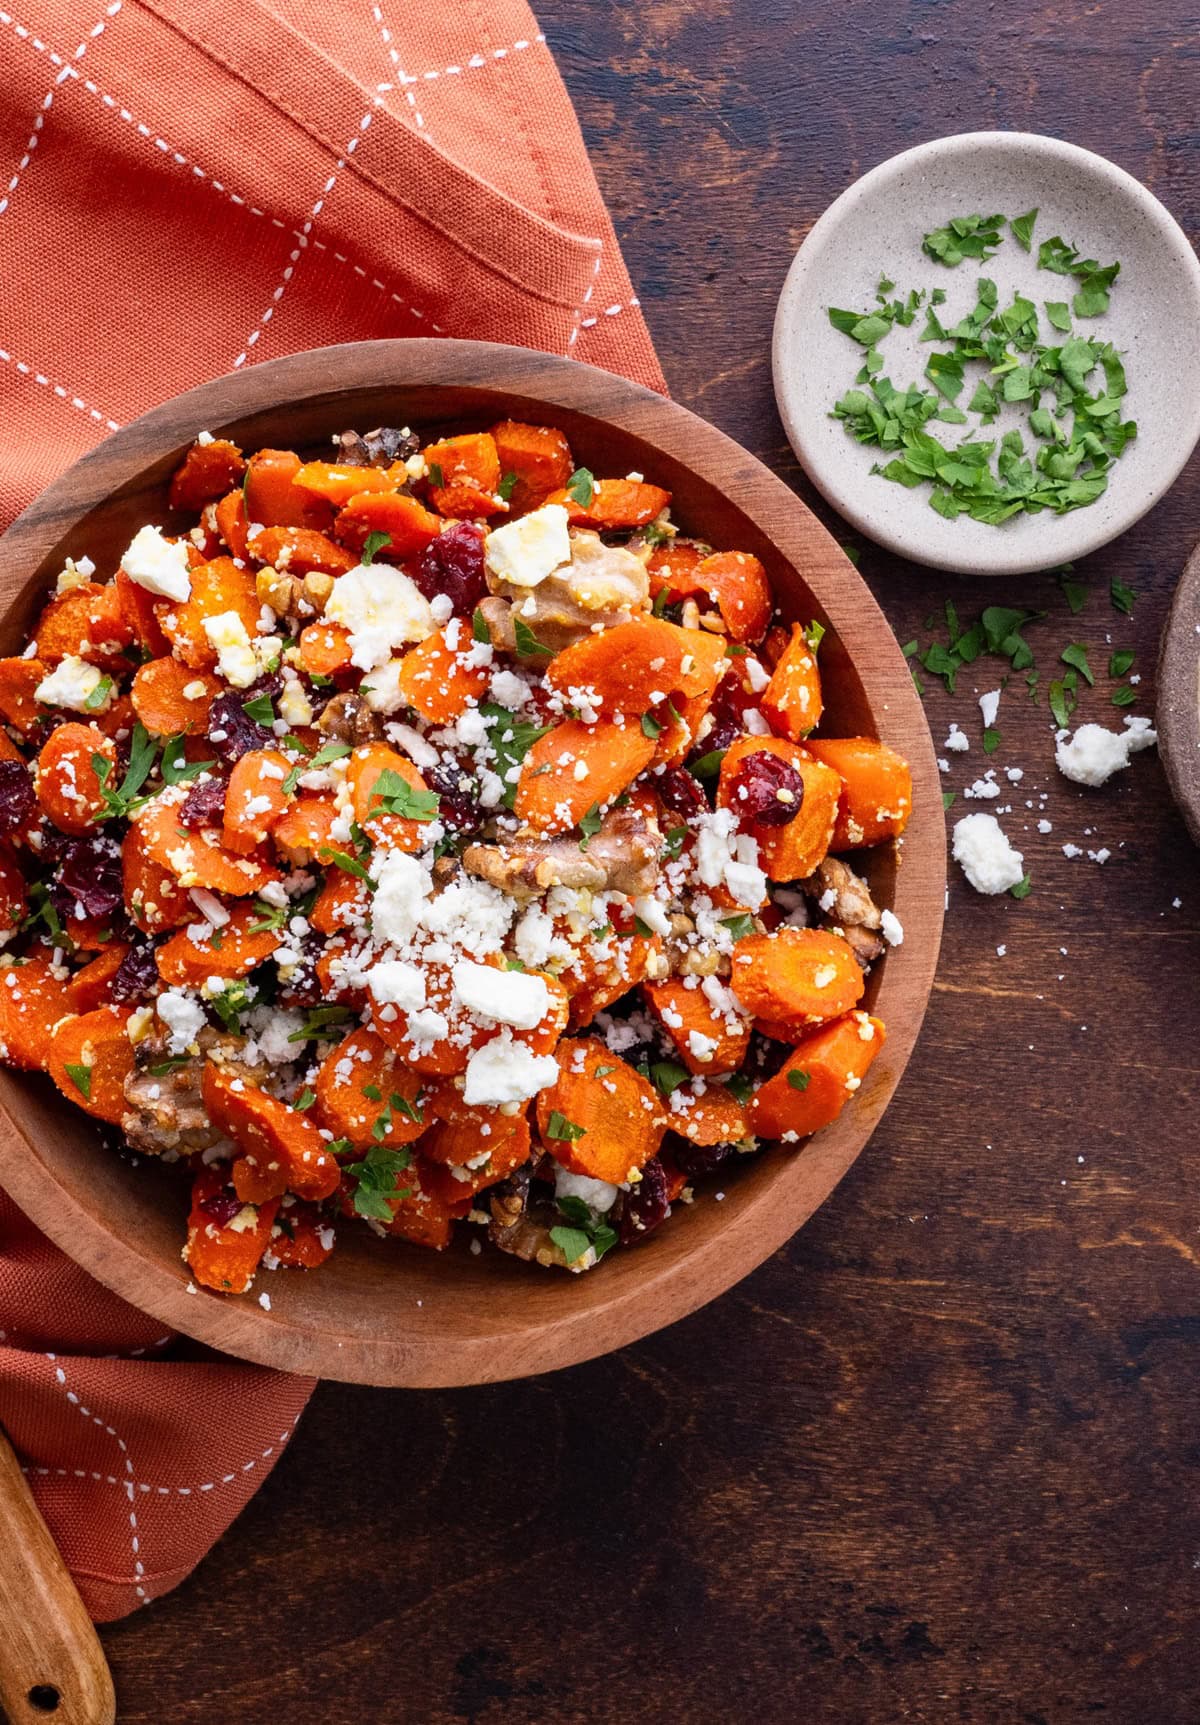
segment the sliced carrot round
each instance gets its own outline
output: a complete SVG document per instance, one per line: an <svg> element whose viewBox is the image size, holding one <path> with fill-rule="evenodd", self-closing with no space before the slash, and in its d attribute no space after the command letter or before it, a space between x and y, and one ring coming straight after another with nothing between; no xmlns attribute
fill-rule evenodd
<svg viewBox="0 0 1200 1725"><path fill-rule="evenodd" d="M730 986L748 1014L777 1026L790 1026L797 1030L841 1016L856 1005L864 990L864 977L854 953L844 937L829 930L783 926L768 934L750 934L735 942Z"/></svg>
<svg viewBox="0 0 1200 1725"><path fill-rule="evenodd" d="M38 947L24 960L0 966L0 1044L6 1064L22 1070L44 1070L47 1066L52 1028L73 1010L67 996L67 975L51 948Z"/></svg>
<svg viewBox="0 0 1200 1725"><path fill-rule="evenodd" d="M186 795L183 787L171 787L135 816L132 825L138 829L146 855L186 890L201 886L212 892L237 897L260 891L268 882L279 878L279 870L255 857L237 855L223 848L214 829L189 830L179 825L179 808Z"/></svg>
<svg viewBox="0 0 1200 1725"><path fill-rule="evenodd" d="M335 576L345 573L355 566L356 559L324 533L308 528L289 526L267 527L248 539L248 553L258 561L273 565L281 571L300 576L318 572Z"/></svg>
<svg viewBox="0 0 1200 1725"><path fill-rule="evenodd" d="M203 732L207 727L211 703L222 691L222 685L215 677L182 664L172 656L161 656L140 666L134 676L130 692L134 710L145 728L152 735L165 736Z"/></svg>
<svg viewBox="0 0 1200 1725"><path fill-rule="evenodd" d="M54 729L39 753L34 783L38 802L45 815L62 831L74 834L86 833L104 807L100 778L93 760L97 758L107 763L109 781L115 771L117 756L116 745L95 727L87 724L69 722Z"/></svg>
<svg viewBox="0 0 1200 1725"><path fill-rule="evenodd" d="M113 939L100 952L98 956L76 972L66 987L66 997L73 1012L82 1014L109 1003L112 982L130 950L129 943Z"/></svg>
<svg viewBox="0 0 1200 1725"><path fill-rule="evenodd" d="M231 908L228 922L216 929L198 921L180 930L158 948L155 956L160 978L169 985L198 988L211 976L233 979L246 976L269 958L280 944L280 933L276 930L261 928L263 913L257 906L242 902Z"/></svg>
<svg viewBox="0 0 1200 1725"><path fill-rule="evenodd" d="M597 1038L563 1040L555 1052L560 1074L556 1083L537 1094L536 1115L541 1145L563 1166L573 1172L615 1184L624 1183L658 1151L667 1123L660 1096L645 1079Z"/></svg>
<svg viewBox="0 0 1200 1725"><path fill-rule="evenodd" d="M357 1148L368 1150L377 1143L393 1149L416 1140L426 1129L427 1121L422 1102L422 1077L405 1065L377 1032L362 1027L349 1034L324 1060L315 1079L315 1117L337 1138L346 1138Z"/></svg>
<svg viewBox="0 0 1200 1725"><path fill-rule="evenodd" d="M230 1205L226 1174L216 1167L204 1167L198 1173L193 1184L186 1243L182 1254L195 1282L219 1292L244 1293L249 1289L256 1269L271 1242L272 1229L279 1206L276 1198L256 1206L242 1204L224 1219Z"/></svg>
<svg viewBox="0 0 1200 1725"><path fill-rule="evenodd" d="M341 1177L335 1157L330 1154L317 1126L306 1115L249 1083L244 1077L208 1061L202 1077L202 1097L211 1121L243 1152L233 1171L234 1188L245 1201L257 1204L290 1190L302 1198L320 1200L333 1195Z"/></svg>
<svg viewBox="0 0 1200 1725"><path fill-rule="evenodd" d="M107 1005L62 1019L51 1033L46 1070L65 1097L93 1116L118 1126L127 1109L124 1088L126 1078L134 1071L134 1051L126 1029L131 1007Z"/></svg>
<svg viewBox="0 0 1200 1725"><path fill-rule="evenodd" d="M222 844L237 855L249 856L265 841L275 824L285 812L294 793L286 788L293 764L280 750L249 750L232 766L224 806Z"/></svg>
<svg viewBox="0 0 1200 1725"><path fill-rule="evenodd" d="M865 1074L881 1050L886 1037L883 1022L856 1010L807 1035L795 1048L779 1072L760 1087L751 1098L747 1110L751 1130L761 1138L776 1139L788 1134L803 1138L831 1123L858 1089Z"/></svg>

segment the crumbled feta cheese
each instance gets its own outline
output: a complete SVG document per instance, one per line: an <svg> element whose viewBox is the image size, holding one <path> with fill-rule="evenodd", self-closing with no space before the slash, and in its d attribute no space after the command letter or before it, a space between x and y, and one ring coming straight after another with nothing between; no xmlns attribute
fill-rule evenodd
<svg viewBox="0 0 1200 1725"><path fill-rule="evenodd" d="M607 1182L571 1172L558 1166L555 1170L555 1198L579 1198L596 1214L608 1214L620 1193L620 1187Z"/></svg>
<svg viewBox="0 0 1200 1725"><path fill-rule="evenodd" d="M169 1032L168 1050L171 1055L180 1055L189 1051L207 1021L202 1007L190 995L178 990L167 990L158 996L156 1005L159 1018Z"/></svg>
<svg viewBox="0 0 1200 1725"><path fill-rule="evenodd" d="M899 920L890 909L884 909L881 913L880 931L886 943L891 946L898 946L902 944L904 939L904 930Z"/></svg>
<svg viewBox="0 0 1200 1725"><path fill-rule="evenodd" d="M485 551L485 566L493 576L514 586L533 588L571 558L571 545L568 530L568 512L561 504L547 504L488 533Z"/></svg>
<svg viewBox="0 0 1200 1725"><path fill-rule="evenodd" d="M468 1106L494 1106L523 1101L556 1082L559 1075L558 1063L553 1056L535 1056L525 1046L514 1041L510 1030L505 1030L473 1053L467 1064L463 1096Z"/></svg>
<svg viewBox="0 0 1200 1725"><path fill-rule="evenodd" d="M279 697L278 708L280 716L290 728L295 729L311 725L313 718L313 708L306 695L303 686L298 679L292 678L286 681Z"/></svg>
<svg viewBox="0 0 1200 1725"><path fill-rule="evenodd" d="M375 668L362 686L367 706L373 711L388 714L394 713L406 704L400 685L400 678L404 662L402 658L394 658Z"/></svg>
<svg viewBox="0 0 1200 1725"><path fill-rule="evenodd" d="M462 959L452 967L452 978L455 995L467 1010L485 1018L520 1029L532 1029L545 1017L550 1007L550 995L543 977L518 971L508 971Z"/></svg>
<svg viewBox="0 0 1200 1725"><path fill-rule="evenodd" d="M410 943L420 922L424 901L432 892L432 881L429 873L416 858L404 852L386 852L375 864L376 891L372 901L372 927L376 944L403 947Z"/></svg>
<svg viewBox="0 0 1200 1725"><path fill-rule="evenodd" d="M190 597L191 585L187 549L183 543L169 543L157 526L146 525L139 530L122 558L122 567L132 581L154 595L182 603Z"/></svg>
<svg viewBox="0 0 1200 1725"><path fill-rule="evenodd" d="M99 668L76 656L68 655L36 686L35 699L43 704L61 707L81 713L104 711L111 703L116 689L112 682L101 698L98 694L104 675Z"/></svg>
<svg viewBox="0 0 1200 1725"><path fill-rule="evenodd" d="M961 818L955 825L952 850L970 884L982 894L999 894L1020 883L1024 876L1023 857L1011 844L993 814L975 813Z"/></svg>
<svg viewBox="0 0 1200 1725"><path fill-rule="evenodd" d="M979 702L984 726L990 728L995 725L1002 691L997 689L979 696Z"/></svg>
<svg viewBox="0 0 1200 1725"><path fill-rule="evenodd" d="M211 646L217 651L219 673L233 688L247 688L258 678L263 668L244 623L236 612L230 611L203 619L203 628Z"/></svg>
<svg viewBox="0 0 1200 1725"><path fill-rule="evenodd" d="M324 620L344 626L349 632L352 663L361 670L371 672L391 659L394 649L410 642L421 642L434 633L436 627L429 603L408 575L390 565L377 563L368 567L358 566L339 577L324 607Z"/></svg>
<svg viewBox="0 0 1200 1725"><path fill-rule="evenodd" d="M426 1005L426 983L424 971L417 965L398 960L377 962L367 973L367 984L373 1000L380 1006L391 1005L407 1013L417 1012Z"/></svg>
<svg viewBox="0 0 1200 1725"><path fill-rule="evenodd" d="M943 744L945 750L951 752L967 752L970 746L968 737L960 729L957 724L951 722L949 734Z"/></svg>
<svg viewBox="0 0 1200 1725"><path fill-rule="evenodd" d="M1157 742L1157 734L1146 717L1134 717L1125 719L1126 729L1123 733L1113 732L1098 724L1090 723L1080 726L1072 739L1060 732L1056 748L1056 761L1060 771L1068 778L1083 785L1099 786L1128 765L1132 754Z"/></svg>

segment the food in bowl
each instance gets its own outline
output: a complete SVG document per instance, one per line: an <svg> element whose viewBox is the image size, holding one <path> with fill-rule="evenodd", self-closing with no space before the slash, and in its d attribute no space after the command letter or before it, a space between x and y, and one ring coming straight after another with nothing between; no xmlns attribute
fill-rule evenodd
<svg viewBox="0 0 1200 1725"><path fill-rule="evenodd" d="M508 422L424 444L407 429L344 434L328 462L199 434L172 480L169 516L140 528L108 581L84 557L67 563L22 655L0 661L0 923L0 1036L8 1065L47 1072L64 1095L136 1150L185 1165L192 1194L183 1254L195 1284L244 1294L259 1267L316 1268L331 1252L339 1219L441 1250L461 1223L519 1259L578 1271L654 1233L678 1204L768 1140L794 1144L837 1118L883 1045L884 1026L861 1008L867 972L902 931L843 856L897 840L911 815L911 775L902 759L874 738L821 738L820 625L779 622L760 560L685 536L670 519L670 493L639 475L594 478L556 428Z"/></svg>

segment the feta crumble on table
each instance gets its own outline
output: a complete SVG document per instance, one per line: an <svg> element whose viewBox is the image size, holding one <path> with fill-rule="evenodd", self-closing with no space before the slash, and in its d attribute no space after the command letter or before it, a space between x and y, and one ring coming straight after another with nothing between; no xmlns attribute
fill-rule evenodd
<svg viewBox="0 0 1200 1725"><path fill-rule="evenodd" d="M1131 716L1124 720L1126 730L1116 733L1096 723L1083 724L1071 738L1066 732L1059 733L1056 748L1056 763L1064 776L1080 784L1097 787L1128 765L1133 754L1156 744L1158 736L1147 717Z"/></svg>
<svg viewBox="0 0 1200 1725"><path fill-rule="evenodd" d="M1024 857L1011 844L994 815L974 812L958 820L954 828L952 853L971 885L979 892L990 895L1002 893L1019 884L1024 877Z"/></svg>

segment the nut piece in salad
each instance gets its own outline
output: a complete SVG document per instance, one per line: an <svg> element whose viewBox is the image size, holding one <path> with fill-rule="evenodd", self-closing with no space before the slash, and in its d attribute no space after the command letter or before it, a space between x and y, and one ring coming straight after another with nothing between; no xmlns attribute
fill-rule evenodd
<svg viewBox="0 0 1200 1725"><path fill-rule="evenodd" d="M509 421L426 444L409 428L343 432L326 461L200 433L175 473L164 513L141 526L115 567L68 560L20 655L0 661L0 1045L8 1066L41 1072L130 1150L178 1165L191 1190L181 1252L195 1285L243 1295L261 1269L316 1269L346 1224L438 1251L463 1232L471 1246L578 1273L648 1237L768 1140L796 1146L851 1104L886 1034L861 1002L890 925L854 855L895 841L910 818L912 786L907 764L876 739L823 737L819 625L780 619L760 559L680 532L667 491L638 474L593 476L556 428Z"/></svg>

